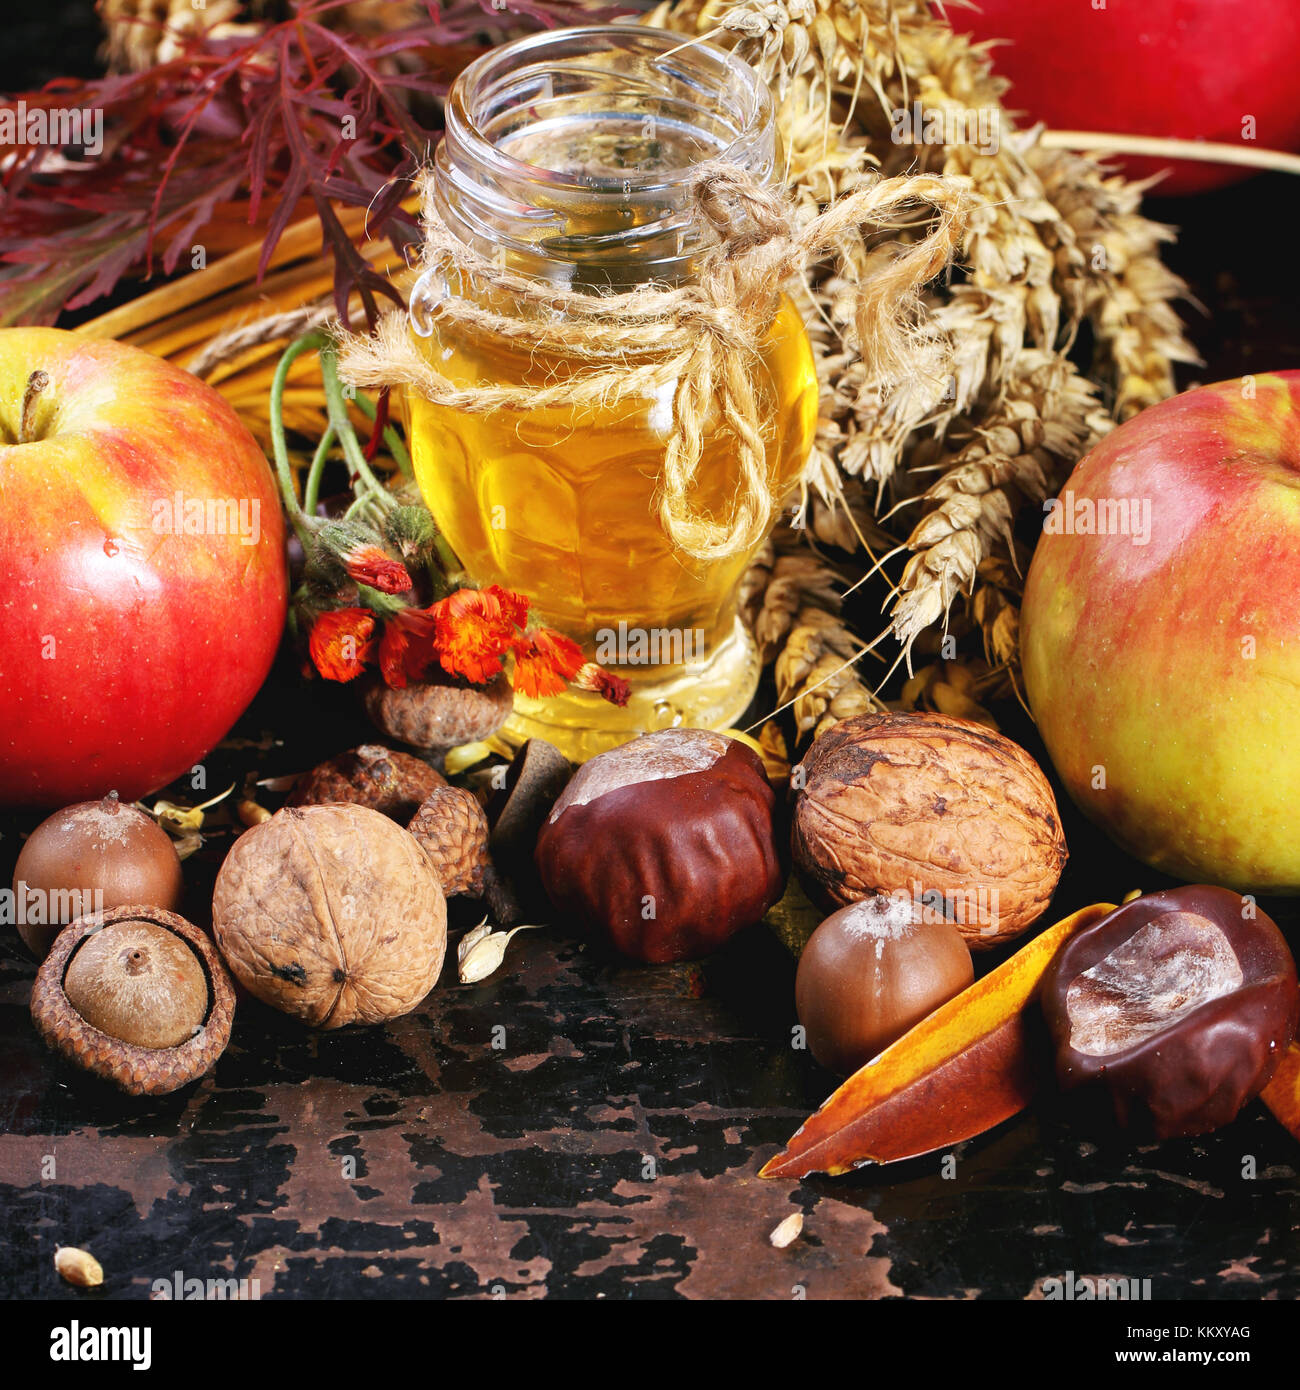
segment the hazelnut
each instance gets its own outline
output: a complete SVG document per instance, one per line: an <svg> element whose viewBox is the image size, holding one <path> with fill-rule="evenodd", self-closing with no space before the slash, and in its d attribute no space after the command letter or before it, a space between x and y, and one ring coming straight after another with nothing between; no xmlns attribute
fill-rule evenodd
<svg viewBox="0 0 1300 1390"><path fill-rule="evenodd" d="M783 892L784 878L773 819L774 798L759 758L742 743L703 729L652 732L583 764L556 801L540 832L534 858L553 907L635 959L654 963L690 959L713 951L736 931L759 920Z"/></svg>
<svg viewBox="0 0 1300 1390"><path fill-rule="evenodd" d="M446 944L446 903L434 865L411 833L377 811L349 803L285 809L238 838L218 872L213 901L214 931L219 948L237 979L257 998L316 1027L331 1029L351 1023L379 1023L415 1009L438 979Z"/></svg>
<svg viewBox="0 0 1300 1390"><path fill-rule="evenodd" d="M1295 964L1279 928L1252 901L1221 887L1189 886L1135 898L1069 939L1049 965L1042 984L1042 1006L1056 1049L1056 1074L1062 1089L1108 1099L1118 1126L1155 1139L1204 1133L1228 1123L1267 1083L1296 1030L1300 997Z"/></svg>
<svg viewBox="0 0 1300 1390"><path fill-rule="evenodd" d="M860 900L830 915L815 929L801 953L796 979L796 1009L813 1055L824 1067L845 1075L858 1070L935 1009L973 983L974 973L970 952L953 923L927 916L924 909L907 898L879 896Z"/></svg>
<svg viewBox="0 0 1300 1390"><path fill-rule="evenodd" d="M38 825L24 844L15 866L13 884L15 904L22 904L27 920L17 925L24 942L38 960L44 958L61 929L73 920L90 912L132 904L146 904L172 911L180 905L183 889L181 864L171 839L150 816L110 794L101 800L75 804L59 810Z"/></svg>
<svg viewBox="0 0 1300 1390"><path fill-rule="evenodd" d="M210 1069L229 1041L234 1005L233 984L206 934L174 913L144 905L122 907L79 919L61 932L37 973L31 1000L32 1019L45 1043L76 1064L133 1095L165 1094L180 1088Z"/></svg>
<svg viewBox="0 0 1300 1390"><path fill-rule="evenodd" d="M338 755L317 766L299 780L288 799L287 805L296 806L342 803L362 805L405 823L431 792L446 785L442 775L419 757L377 745L364 745Z"/></svg>
<svg viewBox="0 0 1300 1390"><path fill-rule="evenodd" d="M1003 943L1025 932L1048 908L1068 855L1053 792L1044 774L1027 752L1006 738L972 721L931 713L862 714L838 723L817 739L794 776L796 794L792 838L793 859L808 896L827 911L876 893L903 894L930 904L955 921L971 950Z"/></svg>

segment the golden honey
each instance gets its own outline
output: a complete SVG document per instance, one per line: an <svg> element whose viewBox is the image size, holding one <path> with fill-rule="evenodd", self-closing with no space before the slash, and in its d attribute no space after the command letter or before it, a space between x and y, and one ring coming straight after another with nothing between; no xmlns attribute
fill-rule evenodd
<svg viewBox="0 0 1300 1390"><path fill-rule="evenodd" d="M681 725L726 727L740 717L753 694L759 672L754 646L736 614L737 588L752 555L700 562L674 548L657 515L659 480L674 421L675 379L665 378L651 396L623 399L611 406L568 405L470 414L411 395L406 404L413 462L422 495L473 580L517 589L531 600L535 619L578 640L587 656L629 681L633 696L622 709L579 690L541 701L517 695L511 737L545 736L572 758L582 759L646 730ZM452 97L447 116L452 153L441 157L448 221L476 197L467 169L491 187L464 219L477 238L492 215L501 238L487 247L498 263L574 286L625 288L666 272L688 278L693 252L672 183L684 184L690 161L729 141L710 126L714 113L685 116L664 98L644 116L645 82L633 82L631 108L611 117L611 87L658 60L638 29L566 31L615 35L613 58L594 39L576 50L593 99L579 109L536 94L558 89L551 75L562 62L554 35L525 41L533 61L497 69L496 83L532 93L526 121L513 122L515 106L481 97L488 149L526 155L539 183L472 146L473 94ZM817 411L817 381L809 344L796 306L783 295L750 370L758 398L772 496L783 500L796 488L811 446ZM435 317L418 343L434 368L454 385L554 385L581 369L573 362ZM742 480L735 441L713 408L691 500L693 510L725 521ZM503 178L513 200L541 213L523 229L498 213ZM616 150L614 173L601 184L599 163ZM771 159L770 135L754 147ZM637 49L628 62L618 48L631 42ZM590 193L593 162L599 192Z"/></svg>

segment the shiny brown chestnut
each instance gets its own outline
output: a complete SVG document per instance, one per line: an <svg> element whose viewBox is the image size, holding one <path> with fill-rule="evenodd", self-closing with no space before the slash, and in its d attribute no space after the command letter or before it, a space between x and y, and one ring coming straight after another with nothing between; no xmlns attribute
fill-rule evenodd
<svg viewBox="0 0 1300 1390"><path fill-rule="evenodd" d="M1250 900L1224 888L1194 885L1136 898L1071 938L1052 961L1042 983L1042 1007L1056 1047L1056 1074L1063 1090L1107 1091L1119 1126L1158 1139L1204 1133L1226 1124L1264 1087L1296 1031L1300 1000L1295 962L1277 925Z"/></svg>
<svg viewBox="0 0 1300 1390"><path fill-rule="evenodd" d="M878 895L851 904L830 915L813 931L800 956L796 980L796 1010L814 1057L828 1069L846 1075L860 1068L934 1010L974 982L972 956L956 926L902 895Z"/></svg>
<svg viewBox="0 0 1300 1390"><path fill-rule="evenodd" d="M736 931L759 920L784 891L784 873L773 820L775 799L759 757L743 743L707 730L683 729L654 732L601 754L581 767L556 801L538 836L534 860L559 922L568 917L634 959L656 964L694 958L715 950Z"/></svg>

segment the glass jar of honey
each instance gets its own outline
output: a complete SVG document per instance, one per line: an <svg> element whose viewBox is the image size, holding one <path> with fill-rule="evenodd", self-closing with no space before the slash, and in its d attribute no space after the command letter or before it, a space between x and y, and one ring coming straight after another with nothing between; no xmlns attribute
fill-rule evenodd
<svg viewBox="0 0 1300 1390"><path fill-rule="evenodd" d="M696 559L671 541L656 506L667 441L675 427L676 382L668 377L643 395L618 393L612 401L468 413L410 392L406 404L412 456L420 490L473 581L516 589L531 599L535 618L580 642L585 655L629 681L632 695L623 709L577 689L544 700L518 696L508 735L545 737L579 761L645 731L674 726L726 727L739 718L753 696L759 673L754 643L737 616L737 589L758 543L722 558ZM695 277L708 241L692 198L692 171L708 160L736 163L762 182L777 177L778 154L771 98L759 75L732 53L667 32L630 24L547 31L504 45L469 65L452 87L432 177L432 198L450 235L503 270L567 290L621 295L645 285L679 287ZM446 296L470 296L499 316L547 312L532 295L525 304L491 281L433 264L411 293L411 330L419 350L446 380L468 389L490 383L544 387L593 364L558 351L543 353L434 310ZM778 507L799 484L816 426L818 388L811 350L797 307L781 294L762 333L752 372L772 502ZM741 483L736 438L716 412L705 421L692 502L708 515L725 518ZM620 357L631 368L655 357L650 348Z"/></svg>

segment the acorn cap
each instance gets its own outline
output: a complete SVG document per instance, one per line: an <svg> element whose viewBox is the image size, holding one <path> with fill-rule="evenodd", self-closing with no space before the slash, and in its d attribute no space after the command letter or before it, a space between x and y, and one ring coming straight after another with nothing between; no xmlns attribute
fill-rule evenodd
<svg viewBox="0 0 1300 1390"><path fill-rule="evenodd" d="M390 687L381 679L373 680L365 689L363 699L368 716L386 735L417 748L439 752L487 738L502 726L513 710L513 691L504 674L500 674L483 686L430 682L413 682L401 688Z"/></svg>
<svg viewBox="0 0 1300 1390"><path fill-rule="evenodd" d="M38 971L31 996L31 1014L38 1033L47 1045L75 1064L132 1095L161 1095L177 1090L210 1070L229 1042L234 1009L234 991L230 977L213 944L203 932L176 914L150 906L130 905L79 918L60 933ZM207 977L209 1000L207 1015L197 1033L178 1046L162 1048L143 1047L112 1037L82 1018L67 997L63 983L69 961L85 939L113 923L140 921L163 927L184 940L195 953Z"/></svg>
<svg viewBox="0 0 1300 1390"><path fill-rule="evenodd" d="M407 828L419 842L432 862L447 896L463 893L478 897L482 890L485 869L489 866L487 818L474 795L463 788L445 786L434 790L419 808Z"/></svg>

